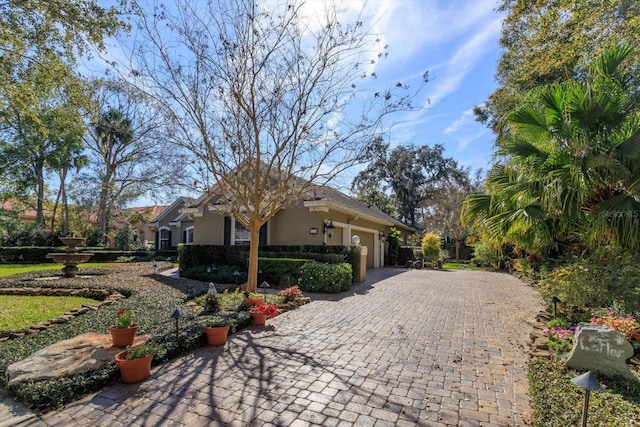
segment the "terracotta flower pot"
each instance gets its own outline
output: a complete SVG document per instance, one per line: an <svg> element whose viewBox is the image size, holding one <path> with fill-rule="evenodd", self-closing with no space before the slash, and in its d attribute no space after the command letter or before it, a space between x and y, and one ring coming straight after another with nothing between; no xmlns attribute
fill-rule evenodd
<svg viewBox="0 0 640 427"><path fill-rule="evenodd" d="M111 334L114 347L126 347L133 344L135 334L138 328L139 327L135 324L130 327L126 328L120 328L110 327L109 330Z"/></svg>
<svg viewBox="0 0 640 427"><path fill-rule="evenodd" d="M219 327L204 327L205 332L207 336L208 345L215 346L222 345L226 343L230 325Z"/></svg>
<svg viewBox="0 0 640 427"><path fill-rule="evenodd" d="M141 381L150 376L151 366L153 355L151 354L144 357L126 361L127 351L124 351L116 354L115 359L120 369L121 376L124 383L133 383Z"/></svg>
<svg viewBox="0 0 640 427"><path fill-rule="evenodd" d="M264 298L262 297L255 297L253 298L245 298L245 303L248 307L260 305L260 304L264 303Z"/></svg>
<svg viewBox="0 0 640 427"><path fill-rule="evenodd" d="M256 325L261 326L266 324L266 321L267 317L266 313L259 313L255 312L251 314L253 320L253 324Z"/></svg>

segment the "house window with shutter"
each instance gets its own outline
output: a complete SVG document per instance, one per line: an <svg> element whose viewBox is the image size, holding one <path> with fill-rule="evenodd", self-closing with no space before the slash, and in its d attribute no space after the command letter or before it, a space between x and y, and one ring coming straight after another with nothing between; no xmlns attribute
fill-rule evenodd
<svg viewBox="0 0 640 427"><path fill-rule="evenodd" d="M169 229L165 228L159 230L159 249L163 250L164 249L170 249L171 245L171 233Z"/></svg>

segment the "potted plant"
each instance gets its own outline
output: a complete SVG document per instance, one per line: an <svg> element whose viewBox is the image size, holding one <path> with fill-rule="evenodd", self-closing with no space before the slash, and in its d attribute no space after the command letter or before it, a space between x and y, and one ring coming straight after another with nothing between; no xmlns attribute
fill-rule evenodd
<svg viewBox="0 0 640 427"><path fill-rule="evenodd" d="M245 294L245 304L249 307L256 306L261 304L264 303L264 297L258 293L256 292L252 292Z"/></svg>
<svg viewBox="0 0 640 427"><path fill-rule="evenodd" d="M229 331L235 332L235 321L221 317L215 317L207 320L204 324L204 328L207 338L208 345L216 346L225 344L228 336Z"/></svg>
<svg viewBox="0 0 640 427"><path fill-rule="evenodd" d="M150 375L151 365L154 356L157 358L163 358L167 351L157 343L153 342L148 342L136 348L131 348L119 353L115 355L115 360L121 372L122 381L126 383L133 383L141 381Z"/></svg>
<svg viewBox="0 0 640 427"><path fill-rule="evenodd" d="M134 313L132 309L121 309L116 310L116 324L108 328L112 338L113 347L125 347L129 346L133 343L134 337L138 327L133 321Z"/></svg>
<svg viewBox="0 0 640 427"><path fill-rule="evenodd" d="M279 311L277 306L270 304L263 303L256 306L251 307L249 311L251 313L254 325L265 325L267 318L271 318L275 316Z"/></svg>

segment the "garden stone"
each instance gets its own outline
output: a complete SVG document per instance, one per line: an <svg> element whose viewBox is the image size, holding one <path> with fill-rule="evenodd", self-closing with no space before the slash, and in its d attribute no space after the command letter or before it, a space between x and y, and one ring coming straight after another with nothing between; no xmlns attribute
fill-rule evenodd
<svg viewBox="0 0 640 427"><path fill-rule="evenodd" d="M606 376L611 377L618 375L631 380L638 380L626 365L626 359L634 354L633 348L622 333L606 326L584 323L580 323L576 329L574 347L568 355L566 361L567 366L574 369L598 372Z"/></svg>
<svg viewBox="0 0 640 427"><path fill-rule="evenodd" d="M120 347L112 347L111 335L107 334L87 333L58 342L33 354L22 360L9 365L6 371L9 378L8 386L27 381L37 381L45 379L68 376L101 368L114 362L114 355L124 350ZM140 345L146 341L147 336L135 336L133 347Z"/></svg>

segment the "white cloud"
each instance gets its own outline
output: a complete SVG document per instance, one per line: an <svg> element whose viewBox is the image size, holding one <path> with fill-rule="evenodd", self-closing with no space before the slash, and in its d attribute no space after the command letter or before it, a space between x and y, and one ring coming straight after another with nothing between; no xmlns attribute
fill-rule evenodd
<svg viewBox="0 0 640 427"><path fill-rule="evenodd" d="M494 42L501 30L501 18L494 18L470 36L464 44L460 46L446 62L438 66L442 71L435 74L433 81L433 89L427 93L432 104L437 104L448 95L456 91L468 74L487 52L495 47Z"/></svg>
<svg viewBox="0 0 640 427"><path fill-rule="evenodd" d="M456 152L460 153L467 148L470 143L484 136L489 132L488 129L476 121L474 116L473 109L469 109L461 113L459 117L452 122L444 129L443 134L453 139L457 143Z"/></svg>

